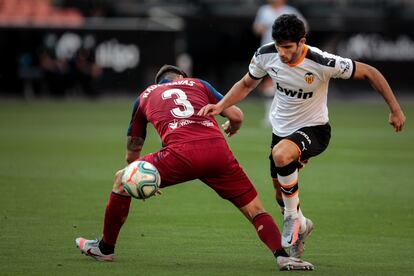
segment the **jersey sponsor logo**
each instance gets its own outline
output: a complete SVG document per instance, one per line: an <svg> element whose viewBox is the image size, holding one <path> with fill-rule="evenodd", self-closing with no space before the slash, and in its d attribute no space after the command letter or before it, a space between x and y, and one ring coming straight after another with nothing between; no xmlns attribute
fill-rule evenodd
<svg viewBox="0 0 414 276"><path fill-rule="evenodd" d="M305 80L309 85L312 84L315 78L314 74L310 72L307 72L304 77Z"/></svg>
<svg viewBox="0 0 414 276"><path fill-rule="evenodd" d="M173 130L177 128L178 127L178 123L175 119L173 122L169 123L169 127Z"/></svg>
<svg viewBox="0 0 414 276"><path fill-rule="evenodd" d="M286 96L289 96L293 98L304 99L312 98L313 94L313 92L303 92L302 88L297 91L284 88L277 82L276 85L277 90L281 92L286 94Z"/></svg>
<svg viewBox="0 0 414 276"><path fill-rule="evenodd" d="M192 124L197 124L202 125L208 127L214 127L214 123L213 122L209 120L199 121L195 121L187 119L184 119L180 120L174 120L171 122L169 124L170 129L174 130L178 128Z"/></svg>

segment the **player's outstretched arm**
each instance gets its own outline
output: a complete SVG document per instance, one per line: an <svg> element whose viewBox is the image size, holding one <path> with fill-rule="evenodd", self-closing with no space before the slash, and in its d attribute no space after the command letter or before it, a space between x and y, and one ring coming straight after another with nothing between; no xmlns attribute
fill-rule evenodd
<svg viewBox="0 0 414 276"><path fill-rule="evenodd" d="M231 89L227 93L217 104L209 104L201 108L197 115L204 116L212 116L217 115L223 112L227 108L241 101L259 84L261 80L256 80L250 77L247 73L242 79L235 83Z"/></svg>
<svg viewBox="0 0 414 276"><path fill-rule="evenodd" d="M387 103L390 109L389 122L394 128L397 133L402 130L405 123L406 118L392 90L387 81L381 73L375 68L367 64L359 62L356 62L356 67L354 77L354 79L364 79L368 81L374 89L380 93L383 97Z"/></svg>

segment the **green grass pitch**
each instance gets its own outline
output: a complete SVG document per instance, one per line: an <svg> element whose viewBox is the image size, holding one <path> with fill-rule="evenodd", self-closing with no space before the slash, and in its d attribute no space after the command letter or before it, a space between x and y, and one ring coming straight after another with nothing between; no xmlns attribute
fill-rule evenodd
<svg viewBox="0 0 414 276"><path fill-rule="evenodd" d="M92 238L100 236L105 205L110 192L115 171L124 166L125 136L133 100L111 100L95 102L37 102L31 103L4 101L0 102L0 275L265 275L273 275L278 272L274 259L257 237L253 227L231 204L221 199L211 190L197 181L166 188L161 196L144 201L133 200L129 217L121 233L117 247L116 263L99 263L81 255L73 243L77 236ZM304 258L317 266L314 275L414 275L414 269L414 113L414 102L403 104L408 121L404 132L396 134L387 123L388 111L385 103L334 103L330 104L331 124L333 128L331 144L325 153L313 159L300 174L300 196L304 214L313 219L316 228L307 243ZM266 209L273 215L281 227L281 216L274 201L274 192L269 178L268 159L271 131L261 126L263 110L260 101L248 101L239 106L244 110L246 120L240 133L228 140L234 153L256 186ZM145 154L160 147L160 141L151 129L144 150Z"/></svg>

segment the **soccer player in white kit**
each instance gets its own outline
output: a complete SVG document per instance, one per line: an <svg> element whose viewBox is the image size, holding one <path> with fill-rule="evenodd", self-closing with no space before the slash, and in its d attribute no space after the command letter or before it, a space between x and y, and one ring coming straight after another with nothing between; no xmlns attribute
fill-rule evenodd
<svg viewBox="0 0 414 276"><path fill-rule="evenodd" d="M372 66L328 53L306 44L306 33L304 23L293 14L285 14L276 19L272 27L272 35L274 42L261 46L254 55L249 66L249 72L233 86L221 101L216 104L209 104L200 110L199 115L216 115L221 113L224 109L241 101L259 84L263 77L269 75L272 79L275 91L275 95L269 116L272 125L271 164L271 174L276 191L276 198L284 213L284 225L282 237L282 246L290 249L290 256L301 257L305 240L312 230L313 226L312 221L304 216L299 206L298 171L308 159L321 153L327 148L330 138L330 129L327 104L328 85L331 78L367 80L376 91L380 93L390 108L389 121L397 133L402 130L405 122L405 116L388 83L381 73Z"/></svg>

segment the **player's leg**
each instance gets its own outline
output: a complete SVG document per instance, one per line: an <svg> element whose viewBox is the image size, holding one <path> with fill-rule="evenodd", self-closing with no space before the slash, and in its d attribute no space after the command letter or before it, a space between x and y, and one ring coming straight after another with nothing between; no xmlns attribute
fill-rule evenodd
<svg viewBox="0 0 414 276"><path fill-rule="evenodd" d="M113 261L115 246L120 230L127 218L131 201L131 197L123 190L123 186L121 181L123 173L122 169L115 174L115 178L113 188L106 206L103 230L103 237L99 240L89 240L80 237L76 239L76 244L83 253L96 259L102 261Z"/></svg>
<svg viewBox="0 0 414 276"><path fill-rule="evenodd" d="M282 247L281 244L281 236L278 228L272 217L265 211L260 200L257 195L252 201L242 207L239 208L244 215L255 227L257 233L259 237L262 241L272 252L276 257L281 256L289 256Z"/></svg>
<svg viewBox="0 0 414 276"><path fill-rule="evenodd" d="M313 270L314 266L310 263L297 258L289 257L288 255L281 245L281 236L278 228L271 215L265 211L258 196L257 196L245 206L239 208L248 220L253 224L260 239L271 251L275 257L280 270Z"/></svg>
<svg viewBox="0 0 414 276"><path fill-rule="evenodd" d="M253 185L238 163L235 159L232 153L224 147L217 151L217 158L213 158L215 154L215 149L210 148L209 155L207 158L212 158L212 162L207 161L208 164L213 164L214 167L210 167L209 170L211 176L207 178L201 178L201 180L213 189L223 198L228 200L234 204L254 226L257 233L260 239L270 250L276 258L278 266L282 270L298 269L301 270L310 270L314 268L310 263L304 262L299 259L289 257L281 245L281 236L278 228L272 217L265 211ZM216 172L218 175L211 175L211 172Z"/></svg>
<svg viewBox="0 0 414 276"><path fill-rule="evenodd" d="M301 154L300 150L295 143L287 139L283 139L273 147L272 152L273 161L276 167L278 184L279 184L285 208L284 211L284 225L282 237L282 245L285 247L291 247L298 240L299 229L302 220L304 224L305 222L302 215L300 218L298 211L299 201L298 170L296 160L298 160Z"/></svg>
<svg viewBox="0 0 414 276"><path fill-rule="evenodd" d="M275 199L280 209L282 215L284 215L284 211L285 205L283 200L282 193L279 181L278 181L277 177L273 177L272 176L272 181L275 192ZM271 175L273 176L273 175L277 176L276 170L272 156L270 156L271 162L270 161L271 167ZM304 163L300 162L300 167L298 168L299 172L304 166L306 162L307 164L307 159ZM301 216L301 212L299 208L298 213L299 211Z"/></svg>
<svg viewBox="0 0 414 276"><path fill-rule="evenodd" d="M113 188L108 202L106 207L104 220L103 233L102 237L99 241L99 249L104 254L113 254L120 231L127 218L131 201L131 197L124 191L122 182L123 170L116 172ZM184 181L185 172L189 170L177 170L179 171L183 171L182 175L176 175L175 170L169 170L172 168L179 168L180 161L176 159L175 155L171 153L170 148L165 148L160 151L143 156L139 160L147 161L155 166L159 171L162 182L160 188L163 188L169 185Z"/></svg>
<svg viewBox="0 0 414 276"><path fill-rule="evenodd" d="M313 228L312 221L304 217L301 209L299 205L298 186L297 178L298 174L298 170L302 168L309 158L316 156L323 152L327 147L329 143L331 135L331 129L329 124L319 126L307 127L298 130L284 139L276 136L278 140L272 139L272 145L276 145L272 150L272 156L275 163L275 167L271 167L272 177L276 175L280 184L285 205L286 206L290 203L295 202L290 207L291 214L295 215L295 205L297 206L296 210L299 220L299 229L297 242L292 247L290 251L291 256L301 256L303 252L305 238L309 235ZM288 232L290 228L284 228L284 233ZM295 220L288 220L287 224ZM289 212L285 212L285 221L287 214ZM294 183L296 178L296 184ZM282 243L283 245L283 236Z"/></svg>
<svg viewBox="0 0 414 276"><path fill-rule="evenodd" d="M304 249L304 243L308 235L312 232L313 228L313 223L309 218L305 218L302 213L300 206L298 206L298 214L299 218L304 218L305 222L305 227L301 225L300 224L297 242L293 245L290 249L289 255L293 257L299 258L302 256ZM280 185L277 179L273 178L273 183L276 193L276 200L281 210L282 215L284 215L284 204L281 190Z"/></svg>

